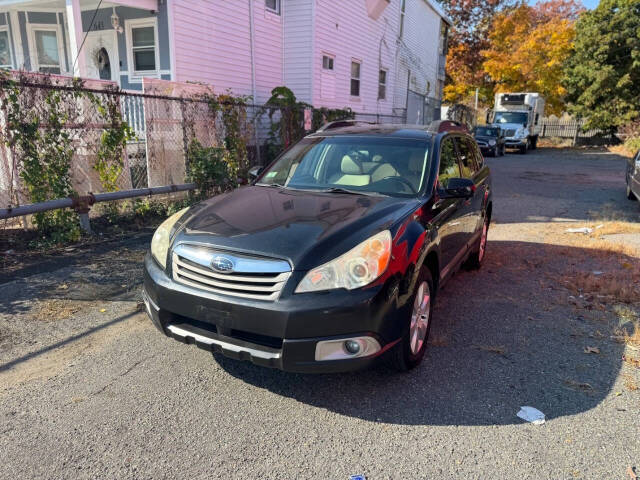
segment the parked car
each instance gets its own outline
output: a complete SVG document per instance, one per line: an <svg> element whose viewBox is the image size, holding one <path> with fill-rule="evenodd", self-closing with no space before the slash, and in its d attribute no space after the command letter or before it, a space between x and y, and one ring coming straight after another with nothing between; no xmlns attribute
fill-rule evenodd
<svg viewBox="0 0 640 480"><path fill-rule="evenodd" d="M437 291L462 264L477 269L484 260L492 208L491 174L472 136L461 132L433 132L418 126L352 125L326 129L305 137L263 170L252 184L202 202L168 218L155 232L145 263L143 298L151 321L161 332L180 341L260 365L301 372L332 372L363 368L386 358L402 371L416 366L424 357Z"/></svg>
<svg viewBox="0 0 640 480"><path fill-rule="evenodd" d="M504 130L496 126L476 126L473 131L473 135L483 154L487 154L494 157L505 155L505 139Z"/></svg>
<svg viewBox="0 0 640 480"><path fill-rule="evenodd" d="M626 191L627 197L631 200L636 200L640 199L640 151L638 151L634 157L628 160L626 172Z"/></svg>

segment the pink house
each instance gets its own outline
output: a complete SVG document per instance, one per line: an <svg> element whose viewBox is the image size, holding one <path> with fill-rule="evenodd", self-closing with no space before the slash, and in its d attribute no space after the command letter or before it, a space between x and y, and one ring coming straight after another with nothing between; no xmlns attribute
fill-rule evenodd
<svg viewBox="0 0 640 480"><path fill-rule="evenodd" d="M0 0L0 67L70 75L114 81L124 89L141 90L143 77L210 84L215 91L252 95L257 103L265 102L274 86L285 85L292 89L298 98L314 105L336 108L349 107L358 112L390 114L418 110L424 113L427 100L439 103L444 77L444 57L448 21L434 0L115 0L98 2L91 0Z"/></svg>

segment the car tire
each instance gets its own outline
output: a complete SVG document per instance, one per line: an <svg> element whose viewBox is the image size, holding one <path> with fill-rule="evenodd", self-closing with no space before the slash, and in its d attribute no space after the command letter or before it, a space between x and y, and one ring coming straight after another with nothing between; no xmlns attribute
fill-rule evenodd
<svg viewBox="0 0 640 480"><path fill-rule="evenodd" d="M404 372L412 369L419 365L425 354L432 321L435 296L434 285L431 273L428 268L423 267L415 285L413 294L409 303L407 312L408 320L402 337L389 353L389 360L392 367L397 371Z"/></svg>
<svg viewBox="0 0 640 480"><path fill-rule="evenodd" d="M480 268L486 255L487 241L489 226L489 217L485 214L484 216L482 230L476 246L465 263L465 268L468 270L476 270Z"/></svg>
<svg viewBox="0 0 640 480"><path fill-rule="evenodd" d="M628 184L626 186L626 194L628 199L633 201L638 200Z"/></svg>
<svg viewBox="0 0 640 480"><path fill-rule="evenodd" d="M526 155L527 151L528 149L529 151L529 142L527 139L527 143L524 146L520 147L520 154L522 155Z"/></svg>

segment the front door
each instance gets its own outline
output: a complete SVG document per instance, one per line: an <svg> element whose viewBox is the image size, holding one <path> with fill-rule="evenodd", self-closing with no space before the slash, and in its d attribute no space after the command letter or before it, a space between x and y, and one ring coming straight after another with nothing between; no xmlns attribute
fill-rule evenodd
<svg viewBox="0 0 640 480"><path fill-rule="evenodd" d="M88 32L83 50L85 51L86 59L87 74L89 78L113 81L119 84L119 61L117 45L117 34L115 30L105 30L101 31Z"/></svg>

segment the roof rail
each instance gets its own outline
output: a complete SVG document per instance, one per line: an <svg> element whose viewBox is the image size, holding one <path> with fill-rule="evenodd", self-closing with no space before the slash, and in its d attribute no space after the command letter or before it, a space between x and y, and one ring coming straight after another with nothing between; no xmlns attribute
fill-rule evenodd
<svg viewBox="0 0 640 480"><path fill-rule="evenodd" d="M328 122L318 129L317 132L321 132L337 128L352 126L359 124L374 125L377 123L373 122L369 122L352 119L342 119L344 120L339 120Z"/></svg>

